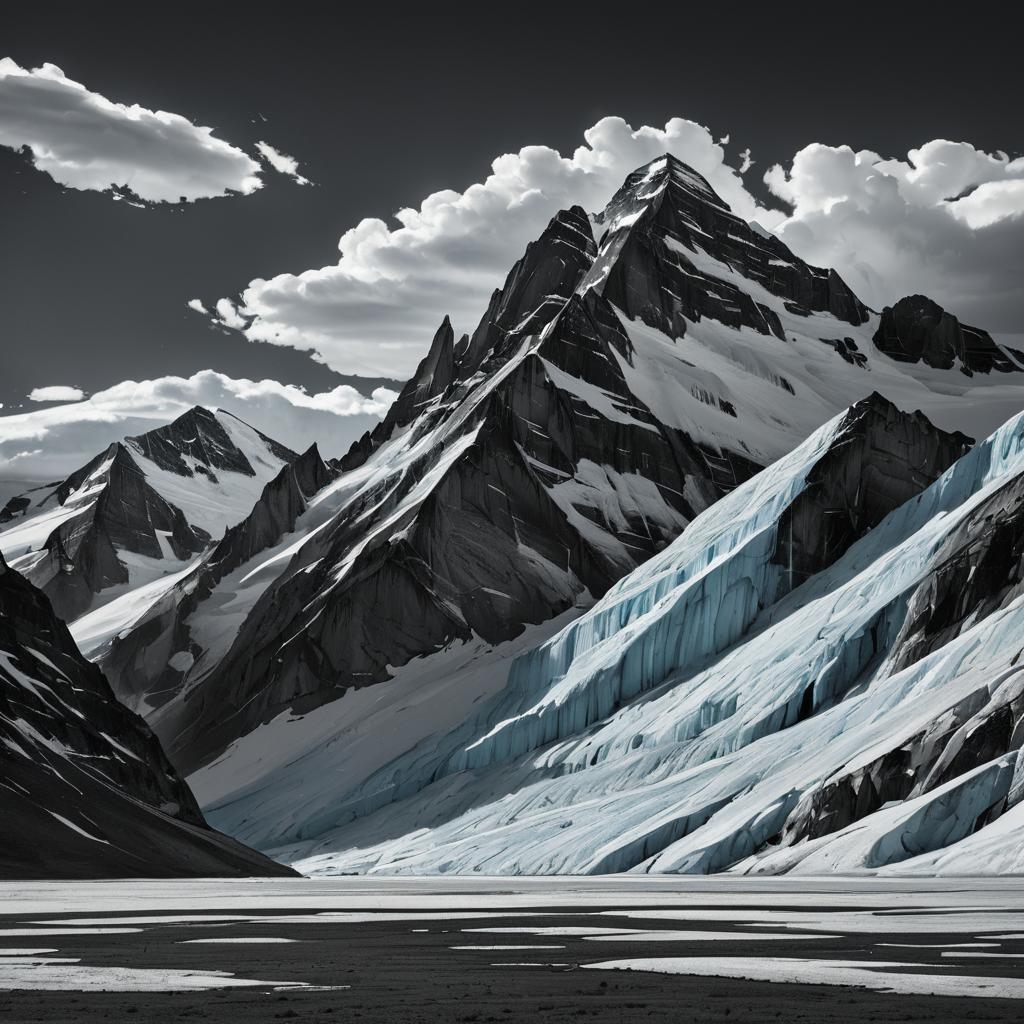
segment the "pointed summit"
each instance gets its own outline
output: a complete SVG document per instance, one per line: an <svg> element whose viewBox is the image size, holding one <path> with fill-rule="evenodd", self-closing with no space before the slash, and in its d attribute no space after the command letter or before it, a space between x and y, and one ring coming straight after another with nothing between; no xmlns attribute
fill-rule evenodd
<svg viewBox="0 0 1024 1024"><path fill-rule="evenodd" d="M214 480L216 471L240 473L251 477L257 475L251 463L233 435L237 432L231 428L237 423L245 434L250 434L266 444L282 462L294 460L296 454L227 412L214 412L198 404L165 426L125 439L130 447L162 469L180 476L189 477L199 471Z"/></svg>
<svg viewBox="0 0 1024 1024"><path fill-rule="evenodd" d="M529 244L523 256L512 268L502 288L494 293L488 309L471 338L460 375L464 378L481 366L486 358L494 356L500 359L508 355L508 340L539 332L554 317L576 289L593 263L596 247L589 219L582 207L574 206L556 214L536 241Z"/></svg>
<svg viewBox="0 0 1024 1024"><path fill-rule="evenodd" d="M732 212L704 177L674 156L667 154L634 171L595 221L600 235L600 251L584 284L601 288L605 297L632 319L638 319L676 339L686 334L686 324L707 317L729 326L785 337L779 314L756 294L760 290L784 300L786 311L801 316L824 311L854 326L866 322L868 311L835 272L813 267L800 260L778 239L757 230Z"/></svg>

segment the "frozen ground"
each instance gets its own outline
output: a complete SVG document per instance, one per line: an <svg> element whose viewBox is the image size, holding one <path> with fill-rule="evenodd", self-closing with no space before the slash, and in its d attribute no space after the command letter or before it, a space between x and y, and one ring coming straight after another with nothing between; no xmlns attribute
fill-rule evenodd
<svg viewBox="0 0 1024 1024"><path fill-rule="evenodd" d="M173 1021L190 1016L253 1021L337 1013L364 1021L465 1020L676 1019L684 1001L691 1020L872 1020L1018 1020L1024 1007L1024 878L944 880L604 876L600 878L373 878L0 884L0 1020L122 1020Z"/></svg>

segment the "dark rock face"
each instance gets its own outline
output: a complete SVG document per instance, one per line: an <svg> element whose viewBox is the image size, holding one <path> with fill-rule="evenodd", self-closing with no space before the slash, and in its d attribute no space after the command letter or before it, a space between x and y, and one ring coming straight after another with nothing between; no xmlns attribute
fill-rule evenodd
<svg viewBox="0 0 1024 1024"><path fill-rule="evenodd" d="M921 362L938 369L949 369L958 364L964 374L1018 371L1022 369L984 330L963 324L926 296L914 295L899 300L894 306L885 308L873 340L880 351L899 361L912 363Z"/></svg>
<svg viewBox="0 0 1024 1024"><path fill-rule="evenodd" d="M574 206L557 214L537 241L529 244L523 257L513 267L502 289L494 293L488 309L472 337L461 344L458 354L463 378L476 371L489 355L492 367L509 355L508 346L517 339L538 332L551 321L593 264L596 248L588 217L581 207Z"/></svg>
<svg viewBox="0 0 1024 1024"><path fill-rule="evenodd" d="M579 206L556 214L540 238L529 244L523 257L514 265L503 287L494 292L487 310L471 337L464 337L455 346L453 329L447 316L435 335L430 350L381 423L352 446L341 462L345 471L358 467L399 428L430 411L431 401L440 398L458 381L465 382L478 370L486 357L490 357L488 370L497 369L509 354L509 344L542 329L559 311L593 263L596 250L588 218ZM464 383L460 393L467 393Z"/></svg>
<svg viewBox="0 0 1024 1024"><path fill-rule="evenodd" d="M851 407L837 441L814 467L799 498L785 510L780 520L779 543L774 561L788 570L791 589L827 567L888 514L925 489L970 448L973 440L960 433L949 434L936 428L920 413L905 413L877 393Z"/></svg>
<svg viewBox="0 0 1024 1024"><path fill-rule="evenodd" d="M208 828L188 787L171 766L150 727L116 701L102 673L81 656L64 624L57 618L45 596L0 560L0 758L3 764L0 810L6 835L0 847L0 878L290 874L289 870Z"/></svg>
<svg viewBox="0 0 1024 1024"><path fill-rule="evenodd" d="M705 315L731 327L744 327L785 339L778 316L727 279L731 269L786 300L791 312L826 311L855 326L868 320L867 310L834 271L811 267L796 257L778 238L759 232L730 211L701 176L671 156L666 156L660 168L657 162L631 174L601 217L612 243L607 254L610 269L604 289L605 297L624 312L675 338L685 334L685 318L697 322ZM702 250L712 258L700 260L693 250Z"/></svg>
<svg viewBox="0 0 1024 1024"><path fill-rule="evenodd" d="M128 444L162 469L187 477L199 470L214 480L216 470L231 471L254 477L255 472L247 457L234 443L216 416L208 409L198 406L190 410L168 425L125 440ZM264 435L258 434L274 454L286 462L295 458L295 453ZM189 456L201 465L196 471L185 460Z"/></svg>
<svg viewBox="0 0 1024 1024"><path fill-rule="evenodd" d="M1024 682L1024 677L997 688L994 697L984 685L935 718L927 728L897 749L888 751L871 763L807 794L786 823L782 841L788 844L829 834L872 814L887 802L920 796L1024 744ZM942 649L973 622L984 620L1024 594L1024 481L1018 476L983 501L943 542L933 555L934 568L909 595L899 634L886 655L893 674ZM1004 807L990 809L997 816ZM1016 660L1024 656L1024 645Z"/></svg>
<svg viewBox="0 0 1024 1024"><path fill-rule="evenodd" d="M307 508L309 499L333 480L338 473L324 462L315 443L266 485L259 500L245 520L231 528L199 565L175 586L172 592L145 621L123 638L116 638L104 660L104 668L120 698L132 701L145 694L151 707L160 705L177 692L186 670L176 665L172 658L181 651L187 653L192 660L203 653L190 635L189 618L222 580L252 558L276 544L286 534L294 530L299 517Z"/></svg>
<svg viewBox="0 0 1024 1024"><path fill-rule="evenodd" d="M116 555L119 549L155 558L163 557L156 531L169 534L168 542L178 559L203 550L211 538L203 530L189 525L180 510L163 499L149 484L123 444L117 442L59 486L57 496L62 504L94 474L102 474L102 489L95 501L84 505L82 513L64 521L47 539L44 559L34 568L34 575L47 581L42 586L58 614L68 621L87 611L94 595L109 586L129 581L127 571Z"/></svg>
<svg viewBox="0 0 1024 1024"><path fill-rule="evenodd" d="M966 622L984 618L1024 592L1024 480L1017 478L997 491L978 507L964 523L947 537L936 555L936 568L911 596L904 625L894 647L894 665L897 670L915 663L941 647L962 631Z"/></svg>

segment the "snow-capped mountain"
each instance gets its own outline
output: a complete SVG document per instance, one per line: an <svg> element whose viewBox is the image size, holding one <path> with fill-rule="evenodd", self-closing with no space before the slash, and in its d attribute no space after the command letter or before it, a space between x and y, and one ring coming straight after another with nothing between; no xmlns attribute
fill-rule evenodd
<svg viewBox="0 0 1024 1024"><path fill-rule="evenodd" d="M291 818L274 853L305 871L541 873L660 872L1019 872L1024 866L1024 662L1024 413L964 455L965 437L945 434L874 395L820 429L796 450L698 516L675 543L618 583L590 611L515 661L504 687L462 724L426 739L355 787L320 788L317 812ZM246 821L244 799L217 812L236 831L266 845L272 834L266 822Z"/></svg>
<svg viewBox="0 0 1024 1024"><path fill-rule="evenodd" d="M228 413L196 407L166 426L114 443L62 483L41 487L10 499L0 514L0 550L10 565L44 590L60 616L70 622L95 606L182 567L249 512L263 485L296 454Z"/></svg>
<svg viewBox="0 0 1024 1024"><path fill-rule="evenodd" d="M153 718L162 705L187 695L186 680L202 678L203 668L221 658L232 640L233 604L241 604L243 614L274 575L248 571L257 555L274 567L289 547L280 543L295 531L300 521L309 529L308 501L330 483L339 472L323 461L315 445L283 467L265 487L249 515L227 531L216 546L184 570L128 593L77 621L71 628L76 640L86 653L105 650L104 667L119 683L119 696L131 706L142 709Z"/></svg>
<svg viewBox="0 0 1024 1024"><path fill-rule="evenodd" d="M101 672L80 655L64 623L56 617L46 596L0 560L0 818L3 822L3 841L0 845L0 878L165 876L172 875L269 875L288 871L207 826L189 788L172 767L153 733L143 720L117 702Z"/></svg>
<svg viewBox="0 0 1024 1024"><path fill-rule="evenodd" d="M144 710L175 763L192 777L201 801L218 821L267 848L325 832L336 824L333 793L354 790L395 754L457 723L504 684L509 657L542 641L667 546L697 517L853 403L878 390L904 409L922 409L940 428L984 436L1024 403L1024 377L1015 354L928 303L905 299L879 315L867 309L834 272L808 266L776 238L734 216L699 174L666 156L632 173L604 211L592 217L577 207L560 213L514 267L473 334L457 340L447 319L387 417L338 463L339 474L314 494L301 488L302 508L213 583L158 585L140 601L126 595L75 624L76 637L108 668L115 690Z"/></svg>

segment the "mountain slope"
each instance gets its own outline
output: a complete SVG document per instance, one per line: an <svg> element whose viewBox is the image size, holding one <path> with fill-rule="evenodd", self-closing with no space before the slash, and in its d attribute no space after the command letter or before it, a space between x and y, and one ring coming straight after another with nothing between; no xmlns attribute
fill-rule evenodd
<svg viewBox="0 0 1024 1024"><path fill-rule="evenodd" d="M312 497L289 536L238 570L246 585L205 601L190 614L190 637L218 635L215 647L186 652L173 698L147 713L176 764L192 773L203 800L232 829L261 800L282 808L259 839L274 846L273 830L316 832L319 795L309 795L310 779L343 771L353 787L396 752L389 735L357 765L331 736L359 737L377 712L358 690L385 683L403 720L396 743L412 744L466 708L455 675L437 673L456 662L485 690L505 673L499 661L592 603L629 572L663 550L698 515L854 402L878 390L904 408L924 410L942 428L987 433L1024 398L1024 379L1003 349L985 373L894 359L873 341L881 323L833 272L805 264L781 242L734 216L698 174L668 156L632 173L604 211L590 218L577 207L560 213L512 270L472 335L457 339L449 322L442 323L423 362L383 422L340 461L341 475ZM100 655L118 692L165 692L169 681L134 655L122 661L116 649L145 646L129 632ZM439 696L426 716L413 691L420 683Z"/></svg>
<svg viewBox="0 0 1024 1024"><path fill-rule="evenodd" d="M1018 416L977 448L956 458L964 443L873 398L827 425L791 454L699 516L672 546L624 579L587 613L515 662L505 687L460 728L433 736L351 790L326 794L314 829L309 818L285 832L276 854L310 871L545 873L754 871L985 870L986 831L996 829L1003 871L1024 867L1024 831L1019 826L1024 780L1017 758L1024 732L1024 585L1024 417Z"/></svg>
<svg viewBox="0 0 1024 1024"><path fill-rule="evenodd" d="M4 823L4 841L0 848L0 877L19 878L160 876L177 875L279 875L289 871L207 827L189 788L169 764L152 730L115 700L103 675L80 655L63 623L56 618L46 597L0 559L0 815Z"/></svg>
<svg viewBox="0 0 1024 1024"><path fill-rule="evenodd" d="M60 616L71 621L100 603L182 567L225 530L247 514L265 482L296 455L231 415L196 407L166 426L114 444L60 484L37 489L11 499L0 514L0 550L11 565L44 590Z"/></svg>
<svg viewBox="0 0 1024 1024"><path fill-rule="evenodd" d="M106 670L119 681L119 697L133 707L142 706L150 715L184 689L186 680L193 686L202 680L205 668L230 646L237 617L228 609L269 582L250 572L260 557L266 559L301 523L308 529L308 519L303 519L313 495L325 488L338 473L322 461L316 444L287 464L267 483L249 515L227 531L219 543L184 571L166 577L147 588L128 593L78 620L72 627L73 636L86 654L109 646L104 662Z"/></svg>

